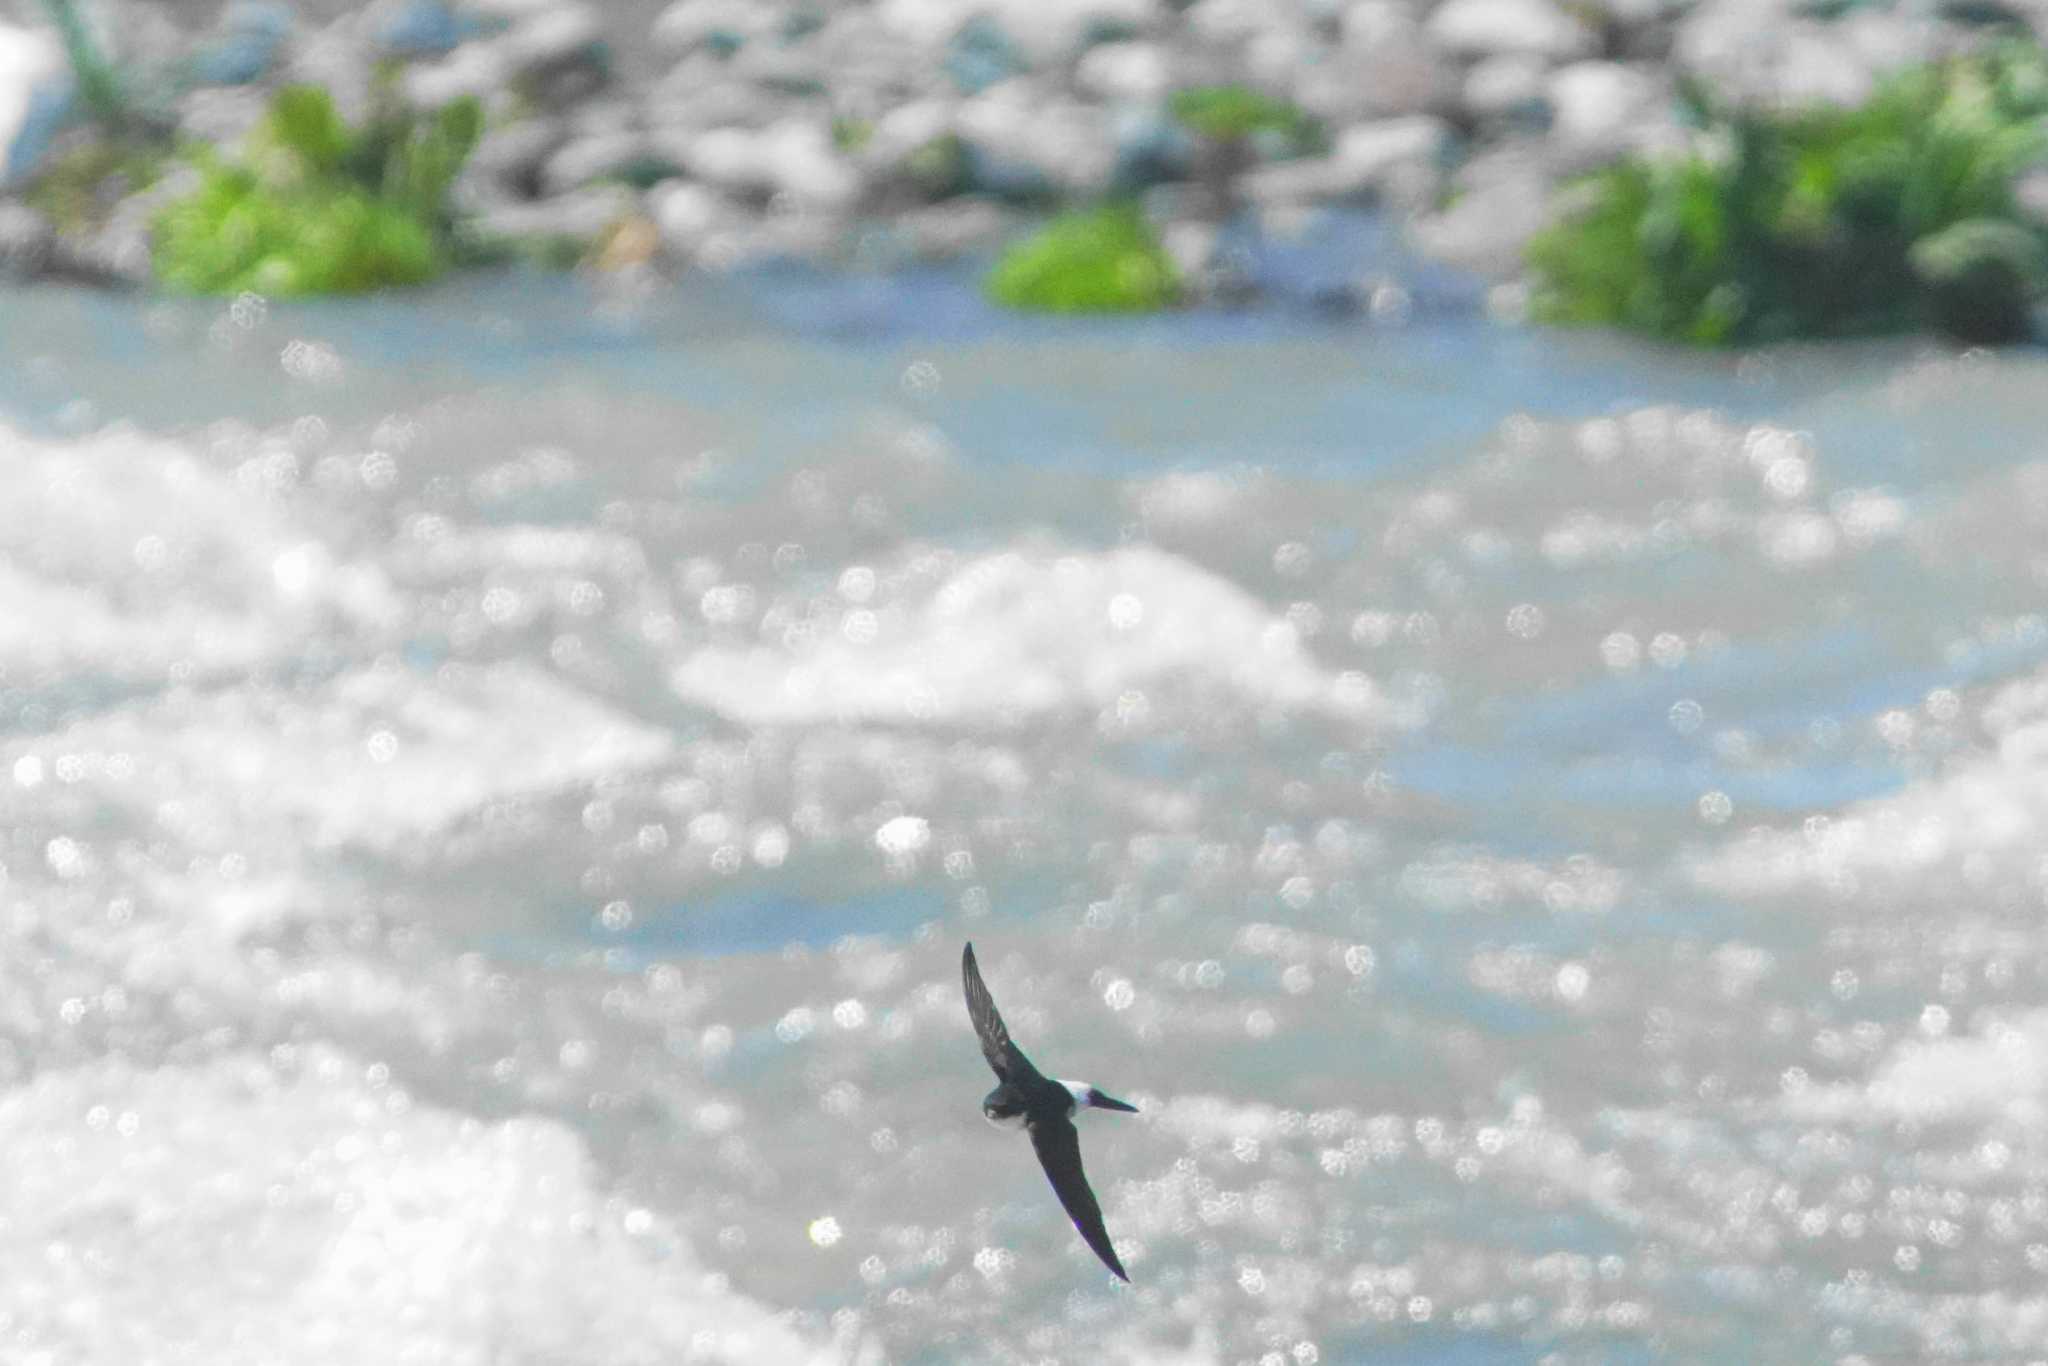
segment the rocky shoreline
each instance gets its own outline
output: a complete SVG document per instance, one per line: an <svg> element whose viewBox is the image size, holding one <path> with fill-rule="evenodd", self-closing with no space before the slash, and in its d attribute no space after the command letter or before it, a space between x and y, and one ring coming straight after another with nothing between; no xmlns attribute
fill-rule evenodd
<svg viewBox="0 0 2048 1366"><path fill-rule="evenodd" d="M415 108L481 98L487 130L454 190L459 229L473 241L526 255L609 267L722 268L786 258L881 268L990 250L1050 207L1134 194L1197 290L1229 291L1201 139L1171 115L1170 97L1190 88L1239 83L1301 110L1315 138L1249 137L1232 169L1235 202L1269 225L1332 206L1374 206L1396 215L1423 255L1508 282L1565 180L1630 153L1684 142L1676 92L1696 80L1725 103L1858 103L1887 72L1967 49L1996 34L2048 32L2048 0L1940 0L1887 7L1844 0L849 0L693 0L609 7L572 0L387 0L327 14L260 0L236 0L215 13L117 0L84 10L108 61L159 131L177 144L235 145L262 117L271 90L292 81L324 85L344 110L364 108L382 71ZM0 34L0 272L140 283L149 278L148 224L178 174L143 189L112 177L66 222L33 192L94 138L72 68L41 7L22 4Z"/></svg>

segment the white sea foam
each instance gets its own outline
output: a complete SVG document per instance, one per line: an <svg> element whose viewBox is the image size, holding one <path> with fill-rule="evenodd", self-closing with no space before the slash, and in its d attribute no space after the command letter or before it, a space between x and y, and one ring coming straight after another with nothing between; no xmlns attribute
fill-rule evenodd
<svg viewBox="0 0 2048 1366"><path fill-rule="evenodd" d="M382 846L434 831L488 801L549 791L569 783L645 766L669 752L666 733L609 709L527 664L445 669L429 675L392 663L352 672L309 692L240 691L211 694L180 693L83 721L63 732L0 748L0 768L17 774L16 784L0 784L0 813L28 819L64 806L103 813L108 806L130 809L200 849L228 846L254 829L277 829L317 846ZM20 783L21 774L54 772L59 762L77 765L75 781Z"/></svg>
<svg viewBox="0 0 2048 1366"><path fill-rule="evenodd" d="M608 1198L595 1183L580 1141L556 1123L526 1118L491 1124L414 1103L375 1071L337 1051L319 1048L283 1071L253 1057L145 1071L117 1059L41 1076L0 1098L0 1316L14 1360L362 1363L803 1362L836 1357L712 1275L664 1221Z"/></svg>
<svg viewBox="0 0 2048 1366"><path fill-rule="evenodd" d="M1915 783L1897 795L1857 804L1835 819L1810 823L1800 831L1760 830L1695 861L1691 873L1704 886L1727 895L1762 894L1816 885L1849 897L1874 878L1892 886L1956 869L1978 884L2000 871L2024 879L2036 868L2048 828L2048 672L2006 689L1986 708L1985 721L1996 737L1995 748L1956 763L1940 777Z"/></svg>
<svg viewBox="0 0 2048 1366"><path fill-rule="evenodd" d="M223 475L174 444L116 428L74 441L43 443L0 426L0 486L8 490L7 516L0 520L0 668L89 671L123 676L157 674L176 663L197 677L291 655L311 634L339 621L359 630L389 623L396 599L381 570L338 562L326 547L298 530L258 468L248 480ZM275 457L280 472L296 468L287 453Z"/></svg>
<svg viewBox="0 0 2048 1366"><path fill-rule="evenodd" d="M2048 1010L2037 1010L1991 1024L1967 1037L1913 1039L1899 1044L1864 1083L1807 1088L1788 1098L1787 1106L1797 1114L1840 1120L1886 1121L1895 1119L1981 1121L2004 1118L2034 1128L2048 1115Z"/></svg>
<svg viewBox="0 0 2048 1366"><path fill-rule="evenodd" d="M872 614L873 639L857 641L842 632L799 648L706 646L674 669L671 683L681 695L746 724L804 724L830 721L988 723L1082 708L1108 708L1147 689L1188 689L1205 696L1228 694L1245 703L1391 719L1393 710L1363 676L1327 672L1310 657L1292 626L1239 587L1177 556L1144 546L1053 558L1007 552L969 563L922 602Z"/></svg>

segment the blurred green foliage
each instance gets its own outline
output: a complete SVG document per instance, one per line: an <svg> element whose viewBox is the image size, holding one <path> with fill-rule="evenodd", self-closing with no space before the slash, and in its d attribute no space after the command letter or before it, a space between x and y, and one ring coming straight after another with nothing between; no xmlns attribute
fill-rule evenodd
<svg viewBox="0 0 2048 1366"><path fill-rule="evenodd" d="M1990 342L2021 340L2031 332L2030 305L2048 278L2039 235L2011 222L1993 219L1969 219L1919 240L1908 253L1911 266L1928 297L1930 310L1937 325L1947 332L1971 340Z"/></svg>
<svg viewBox="0 0 2048 1366"><path fill-rule="evenodd" d="M998 303L1020 310L1067 313L1145 312L1167 308L1182 297L1178 273L1150 225L1132 204L1117 203L1061 215L1002 255L986 281L987 294Z"/></svg>
<svg viewBox="0 0 2048 1366"><path fill-rule="evenodd" d="M1529 245L1533 316L1552 323L1612 325L1701 345L1747 344L1786 338L1842 336L1932 325L1968 340L2005 340L2024 333L2025 312L2038 282L2038 231L2016 219L2014 178L2048 148L2048 60L2037 46L2013 44L1907 71L1885 82L1867 103L1856 109L1720 110L1696 87L1684 95L1702 131L1691 154L1671 159L1635 159L1600 172L1574 188L1580 203ZM1974 223L1970 232L1938 246L1947 230ZM2000 288L2022 292L1993 302Z"/></svg>
<svg viewBox="0 0 2048 1366"><path fill-rule="evenodd" d="M207 148L193 154L201 180L195 192L165 207L155 223L154 268L160 283L184 292L294 294L353 293L425 282L444 271L452 261L448 191L482 131L482 107L473 99L459 100L431 114L415 114L385 92L361 128L351 127L340 116L326 90L296 85L279 91L243 165L228 164Z"/></svg>
<svg viewBox="0 0 2048 1366"><path fill-rule="evenodd" d="M102 224L121 197L154 183L162 171L165 155L151 146L122 139L79 143L59 153L38 169L22 197L61 233L73 234L90 231Z"/></svg>
<svg viewBox="0 0 2048 1366"><path fill-rule="evenodd" d="M971 184L971 160L966 144L958 135L949 132L931 139L913 150L904 163L904 173L911 186L923 200L934 201L967 192Z"/></svg>
<svg viewBox="0 0 2048 1366"><path fill-rule="evenodd" d="M1168 108L1175 119L1197 135L1217 141L1236 141L1262 134L1275 134L1290 142L1305 142L1313 136L1312 122L1298 107L1240 83L1187 88L1177 91L1170 98Z"/></svg>

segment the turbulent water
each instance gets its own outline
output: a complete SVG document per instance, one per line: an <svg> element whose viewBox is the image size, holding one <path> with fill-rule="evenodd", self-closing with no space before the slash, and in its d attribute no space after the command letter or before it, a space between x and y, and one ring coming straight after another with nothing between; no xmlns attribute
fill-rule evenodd
<svg viewBox="0 0 2048 1366"><path fill-rule="evenodd" d="M1268 317L1060 327L992 320L955 283L790 278L632 296L520 280L332 308L135 302L55 290L0 298L0 1357L22 1363L1212 1362L2020 1360L2048 1347L2048 360L1889 348L1714 359L1416 311L1399 327ZM1016 1036L1039 1062L1141 1106L1084 1123L1084 1155L1133 1285L1113 1284L1061 1215L1023 1140L991 1129L957 971L970 937Z"/></svg>

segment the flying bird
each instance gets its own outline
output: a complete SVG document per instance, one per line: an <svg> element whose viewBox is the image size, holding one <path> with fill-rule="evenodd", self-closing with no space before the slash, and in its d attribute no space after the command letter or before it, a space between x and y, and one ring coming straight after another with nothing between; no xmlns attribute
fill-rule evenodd
<svg viewBox="0 0 2048 1366"><path fill-rule="evenodd" d="M1036 1154L1062 1204L1083 1239L1113 1273L1128 1284L1129 1279L1106 1232L1099 1205L1085 1178L1073 1116L1084 1107L1136 1113L1137 1106L1109 1097L1090 1084L1046 1078L1014 1043L981 977L970 942L964 949L962 964L966 1003L984 1055L1000 1083L985 1097L981 1109L990 1122L1002 1127L1024 1126L1030 1134Z"/></svg>

